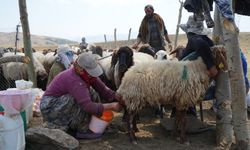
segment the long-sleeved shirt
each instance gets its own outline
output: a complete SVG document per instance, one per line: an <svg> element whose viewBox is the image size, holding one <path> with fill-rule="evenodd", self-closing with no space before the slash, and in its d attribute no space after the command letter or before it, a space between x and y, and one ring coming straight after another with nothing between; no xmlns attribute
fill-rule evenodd
<svg viewBox="0 0 250 150"><path fill-rule="evenodd" d="M95 103L91 101L90 93L87 84L83 81L79 75L77 75L73 67L69 69L62 72L55 77L49 85L46 90L43 96L48 96L59 97L66 94L73 96L76 101L83 110L88 113L99 116L101 115L104 109L102 104L100 103ZM111 90L98 78L91 83L91 86L99 93L100 97L101 97L108 101L112 101L113 100L115 96L115 92Z"/></svg>

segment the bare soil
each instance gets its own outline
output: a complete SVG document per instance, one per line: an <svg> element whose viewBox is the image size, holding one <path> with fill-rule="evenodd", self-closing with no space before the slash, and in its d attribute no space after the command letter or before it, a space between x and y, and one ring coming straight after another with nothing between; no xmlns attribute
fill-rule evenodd
<svg viewBox="0 0 250 150"><path fill-rule="evenodd" d="M215 141L216 137L215 124L216 123L215 118L215 112L209 109L212 105L212 101L208 101L203 103L204 111L204 123L212 126L213 128L207 131L199 133L188 133L188 137L190 142L189 146L181 144L176 140L173 137L170 131L168 131L160 124L160 119L155 117L153 109L148 108L141 112L140 121L138 125L140 131L136 135L138 139L138 144L136 145L132 144L129 140L129 138L127 134L118 130L117 127L121 121L122 112L115 112L115 117L113 121L112 120L112 125L114 128L113 132L108 132L103 134L102 138L94 140L79 140L80 144L80 150L92 150L121 149L119 150L134 149L143 150L160 149L183 150L181 149L195 150L199 149L200 150L207 150L216 149L216 145ZM42 117L34 117L31 122L30 127L39 126L42 124ZM169 118L170 110L167 110L166 114L165 114L164 118Z"/></svg>

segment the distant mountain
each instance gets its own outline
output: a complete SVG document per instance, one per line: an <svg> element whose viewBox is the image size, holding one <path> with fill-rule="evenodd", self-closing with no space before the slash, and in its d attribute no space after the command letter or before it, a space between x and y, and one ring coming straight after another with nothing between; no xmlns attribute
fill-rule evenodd
<svg viewBox="0 0 250 150"><path fill-rule="evenodd" d="M53 46L57 46L59 44L71 44L69 45L75 44L79 44L78 42L65 39L61 38L52 37L44 36L35 35L31 35L31 39L32 45L33 47L48 46L46 47ZM4 32L0 32L0 47L15 47L15 45L16 33L14 32L8 32L10 33ZM23 47L23 38L22 33L19 33L18 48Z"/></svg>

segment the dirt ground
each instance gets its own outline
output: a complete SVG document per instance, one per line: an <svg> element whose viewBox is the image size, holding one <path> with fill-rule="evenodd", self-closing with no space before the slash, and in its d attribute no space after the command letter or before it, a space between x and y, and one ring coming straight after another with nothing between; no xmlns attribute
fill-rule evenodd
<svg viewBox="0 0 250 150"><path fill-rule="evenodd" d="M118 130L117 127L121 120L122 112L115 113L115 117L111 124L115 127L114 128L113 132L105 133L102 138L94 140L79 140L80 144L80 150L107 150L118 149L123 150L132 149L141 150L162 149L181 150L185 149L186 150L207 150L216 149L216 145L215 141L216 137L215 124L215 112L210 109L212 101L208 101L203 103L204 111L204 120L205 124L210 124L213 128L207 131L199 133L190 133L187 135L190 142L189 146L181 144L172 137L171 132L166 130L160 123L160 119L153 116L153 108L152 110L148 108L142 112L139 125L138 123L139 131L136 135L138 139L138 144L134 145L130 142L127 134ZM29 126L40 126L42 122L41 117L34 117ZM164 118L169 118L170 110L167 110Z"/></svg>

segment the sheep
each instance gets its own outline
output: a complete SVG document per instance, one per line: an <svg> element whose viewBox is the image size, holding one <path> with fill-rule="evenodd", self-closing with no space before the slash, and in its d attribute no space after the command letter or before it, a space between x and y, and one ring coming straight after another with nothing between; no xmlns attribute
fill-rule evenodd
<svg viewBox="0 0 250 150"><path fill-rule="evenodd" d="M148 44L145 44L141 46L138 51L139 52L145 53L151 55L153 58L155 55L155 53L153 48Z"/></svg>
<svg viewBox="0 0 250 150"><path fill-rule="evenodd" d="M33 52L33 56L37 58L41 64L44 64L45 58L45 56L42 52L38 51L37 52Z"/></svg>
<svg viewBox="0 0 250 150"><path fill-rule="evenodd" d="M13 62L17 62L28 63L30 61L29 57L16 55L14 56L12 56L0 57L0 66L2 66L3 63ZM0 82L1 82L0 86L0 90L5 90L10 86L10 82L8 82L8 79L7 81L3 74L3 70L2 67L0 67Z"/></svg>
<svg viewBox="0 0 250 150"><path fill-rule="evenodd" d="M56 58L56 52L48 52L45 56L44 63L43 64L45 69L48 74L49 74L50 69L52 66Z"/></svg>
<svg viewBox="0 0 250 150"><path fill-rule="evenodd" d="M155 59L160 60L171 60L176 61L179 59L175 57L176 56L170 55L173 53L169 53L169 54L164 50L160 50L157 52L156 53L154 57Z"/></svg>
<svg viewBox="0 0 250 150"><path fill-rule="evenodd" d="M180 134L180 143L187 143L185 132L186 120L185 116L187 108L192 106L196 104L201 100L209 86L209 77L207 73L207 69L205 65L199 56L198 59L191 61L154 61L141 63L137 65L131 67L125 74L122 80L122 82L117 91L123 98L123 103L126 107L129 116L127 120L129 134L130 138L133 143L137 143L135 135L134 130L137 130L135 116L138 112L140 110L148 104L152 106L162 104L170 104L177 108L177 115L176 115L174 135L176 135L177 131L177 127L179 126L181 130ZM223 65L225 70L227 69L227 65L225 60L226 56L224 49L216 47L212 51L214 56L217 69L221 69Z"/></svg>
<svg viewBox="0 0 250 150"><path fill-rule="evenodd" d="M180 60L185 50L185 47L181 45L179 46L175 49L176 50L171 51L169 55L175 54L175 57L179 60Z"/></svg>
<svg viewBox="0 0 250 150"><path fill-rule="evenodd" d="M111 89L114 90L116 90L116 88L113 82L112 81L111 69L111 65L112 53L108 52L107 52L104 54L108 56L105 56L98 59L99 61L100 66L101 66L103 71L103 75L100 76L100 78L105 84L106 85Z"/></svg>
<svg viewBox="0 0 250 150"><path fill-rule="evenodd" d="M19 62L7 62L9 63L4 63L2 66L3 75L5 79L10 81L11 82L15 80L18 80L23 79L28 80L28 68L27 64ZM40 84L41 83L45 82L47 81L44 81L48 75L44 67L43 66L35 56L34 55L33 60L35 72L37 75L37 81L38 79L37 86L40 87L41 87ZM3 57L7 57L12 56L15 54L11 52L3 54ZM25 56L24 55L24 53L20 53L20 52L15 55ZM13 86L13 83L10 85ZM39 82L40 80L40 83Z"/></svg>
<svg viewBox="0 0 250 150"><path fill-rule="evenodd" d="M112 81L114 81L116 88L118 88L121 82L123 76L127 69L136 64L143 63L141 62L146 62L152 60L154 60L153 57L147 54L140 52L136 52L127 46L123 46L125 47L122 47L117 51L113 54L111 64L111 77Z"/></svg>
<svg viewBox="0 0 250 150"><path fill-rule="evenodd" d="M101 46L97 46L92 49L92 54L97 54L102 57L103 57L103 50Z"/></svg>

